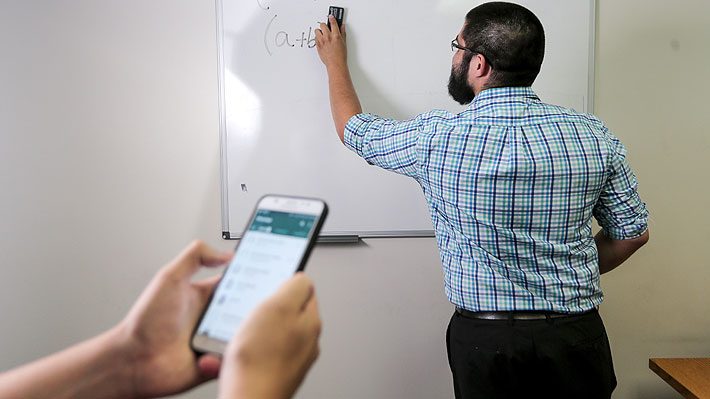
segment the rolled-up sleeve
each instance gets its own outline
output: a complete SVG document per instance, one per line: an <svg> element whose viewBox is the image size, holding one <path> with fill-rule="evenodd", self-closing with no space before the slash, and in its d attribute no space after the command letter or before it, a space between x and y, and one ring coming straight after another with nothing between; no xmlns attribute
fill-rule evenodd
<svg viewBox="0 0 710 399"><path fill-rule="evenodd" d="M382 118L372 114L364 113L353 116L345 126L344 143L350 149L366 160L369 164L378 166L392 171L401 174L417 178L417 143L420 131L419 117L406 121L398 121Z"/></svg>
<svg viewBox="0 0 710 399"><path fill-rule="evenodd" d="M641 199L638 193L638 183L626 160L626 150L617 138L613 138L613 148L610 157L608 178L603 187L598 201L594 209L594 215L607 236L614 239L631 239L641 236L648 229L648 212L645 204Z"/></svg>

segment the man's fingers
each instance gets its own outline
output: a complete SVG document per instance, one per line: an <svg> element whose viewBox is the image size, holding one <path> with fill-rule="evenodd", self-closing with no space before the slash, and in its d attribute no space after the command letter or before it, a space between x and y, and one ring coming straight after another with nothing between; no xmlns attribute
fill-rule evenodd
<svg viewBox="0 0 710 399"><path fill-rule="evenodd" d="M218 251L210 247L201 241L195 240L174 259L170 265L169 268L180 277L189 277L201 266L219 266L229 261L234 254L228 253Z"/></svg>
<svg viewBox="0 0 710 399"><path fill-rule="evenodd" d="M324 39L324 35L321 29L320 28L316 28L315 31L315 40L316 44L319 49L323 46L322 45Z"/></svg>
<svg viewBox="0 0 710 399"><path fill-rule="evenodd" d="M324 36L329 33L330 33L330 30L325 22L321 22L319 23L320 29L321 31Z"/></svg>
<svg viewBox="0 0 710 399"><path fill-rule="evenodd" d="M272 300L289 307L295 307L296 309L303 310L306 306L311 298L314 294L313 282L304 274L299 272L281 285L277 292L273 295Z"/></svg>
<svg viewBox="0 0 710 399"><path fill-rule="evenodd" d="M333 14L329 14L329 16L328 16L331 28L331 32L336 36L340 36L340 28L336 19L334 15Z"/></svg>

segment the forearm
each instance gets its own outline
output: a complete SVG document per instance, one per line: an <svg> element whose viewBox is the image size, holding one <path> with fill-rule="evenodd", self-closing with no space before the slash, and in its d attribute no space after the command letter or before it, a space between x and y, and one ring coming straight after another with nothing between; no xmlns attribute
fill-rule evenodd
<svg viewBox="0 0 710 399"><path fill-rule="evenodd" d="M129 360L117 344L120 333L116 330L111 330L103 334L62 351L0 375L0 398L77 398L81 397L120 398L132 397L132 378Z"/></svg>
<svg viewBox="0 0 710 399"><path fill-rule="evenodd" d="M331 110L336 130L341 141L344 142L344 133L346 124L351 117L362 112L361 106L351 78L349 70L346 63L332 64L328 68L329 89Z"/></svg>
<svg viewBox="0 0 710 399"><path fill-rule="evenodd" d="M598 252L600 274L606 273L614 269L621 264L649 240L649 232L647 231L639 237L627 240L619 240L608 237L602 230L595 235L595 240Z"/></svg>

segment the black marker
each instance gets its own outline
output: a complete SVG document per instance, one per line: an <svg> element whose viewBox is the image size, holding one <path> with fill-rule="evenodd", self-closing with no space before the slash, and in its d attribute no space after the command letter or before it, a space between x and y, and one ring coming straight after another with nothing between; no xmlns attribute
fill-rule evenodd
<svg viewBox="0 0 710 399"><path fill-rule="evenodd" d="M335 6L330 6L329 9L329 14L327 15L333 15L335 18L339 27L342 26L344 13L344 8ZM329 29L331 29L330 22L328 18L328 22L327 25Z"/></svg>

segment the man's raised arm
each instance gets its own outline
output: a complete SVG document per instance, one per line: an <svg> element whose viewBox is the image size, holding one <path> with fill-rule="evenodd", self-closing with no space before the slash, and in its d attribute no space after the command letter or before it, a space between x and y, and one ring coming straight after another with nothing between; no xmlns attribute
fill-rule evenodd
<svg viewBox="0 0 710 399"><path fill-rule="evenodd" d="M344 143L344 132L346 124L351 117L363 111L351 79L347 61L346 35L344 25L339 27L334 17L329 15L329 19L332 30L324 23L320 23L320 29L316 29L316 44L319 55L327 70L328 75L331 109L334 122L340 140Z"/></svg>

